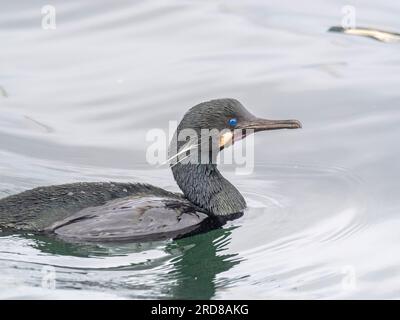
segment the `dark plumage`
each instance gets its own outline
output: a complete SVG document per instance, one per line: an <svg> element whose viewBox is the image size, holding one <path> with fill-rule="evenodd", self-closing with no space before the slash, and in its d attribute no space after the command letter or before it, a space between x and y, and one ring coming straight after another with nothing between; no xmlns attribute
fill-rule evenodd
<svg viewBox="0 0 400 320"><path fill-rule="evenodd" d="M194 204L204 209L208 212L212 212L214 215L225 216L240 212L246 208L246 204L245 200L238 190L227 180L221 174L217 168L216 164L211 164L207 165L201 164L181 164L179 163L172 168L174 177L178 185L184 192L185 197Z"/></svg>
<svg viewBox="0 0 400 320"><path fill-rule="evenodd" d="M175 199L182 199L182 196L148 184L130 183L92 182L81 182L69 184L43 187L37 188L4 198L0 202L0 226L24 230L41 231L53 223L63 219L85 208L101 206L111 200L129 197L133 195L142 196L150 195Z"/></svg>
<svg viewBox="0 0 400 320"><path fill-rule="evenodd" d="M189 110L180 123L170 145L169 153L173 175L184 195L173 193L151 185L134 183L78 183L36 188L0 200L0 228L26 230L51 234L73 241L142 241L186 236L221 226L228 220L241 216L246 206L246 202L238 190L220 174L215 163L218 152L230 144L221 142L222 131L233 132L233 129L251 129L255 131L302 127L297 120L272 121L257 118L245 109L236 99L218 99L199 104ZM204 144L201 139L201 129L217 129L212 135L210 143ZM195 134L196 139L179 139L181 133L185 133L188 128ZM181 153L187 158L182 161L176 155ZM235 128L230 127L229 123L235 123ZM194 147L187 152L187 146ZM231 135L233 142L237 138Z"/></svg>

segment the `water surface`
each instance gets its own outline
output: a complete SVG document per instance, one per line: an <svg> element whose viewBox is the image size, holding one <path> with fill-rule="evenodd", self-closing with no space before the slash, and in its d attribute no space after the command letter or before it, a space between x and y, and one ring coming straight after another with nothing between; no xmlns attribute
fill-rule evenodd
<svg viewBox="0 0 400 320"><path fill-rule="evenodd" d="M332 0L308 0L296 8L291 1L112 1L53 1L57 15L57 30L42 30L42 1L7 2L0 14L0 197L43 185L81 181L128 181L149 182L173 191L178 191L168 168L151 166L146 162L146 133L153 128L168 129L168 120L179 120L186 109L202 101L222 97L236 98L255 114L271 118L296 118L303 122L303 130L267 132L256 136L255 169L250 175L237 175L230 165L222 170L246 197L249 207L244 216L222 229L182 240L137 244L71 244L27 233L19 234L0 233L0 298L207 298L222 299L251 298L400 298L400 221L399 172L400 70L399 43L382 43L370 39L326 32L331 25L340 25L342 4ZM393 0L350 2L345 3L356 7L358 25L400 31L399 3ZM55 270L55 290L42 281L47 270Z"/></svg>

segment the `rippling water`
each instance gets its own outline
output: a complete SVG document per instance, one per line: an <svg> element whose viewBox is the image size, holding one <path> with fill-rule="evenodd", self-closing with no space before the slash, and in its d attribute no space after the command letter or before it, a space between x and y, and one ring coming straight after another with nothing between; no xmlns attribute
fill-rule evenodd
<svg viewBox="0 0 400 320"><path fill-rule="evenodd" d="M400 97L400 43L382 43L370 39L325 32L342 21L341 4L332 0L308 0L296 8L291 1L112 1L53 1L56 11L57 30L42 30L41 25L43 1L6 2L0 14L0 197L41 185L79 181L145 181L174 191L178 190L168 169L149 166L145 160L147 131L152 128L168 129L168 120L179 120L187 108L202 101L220 97L236 97L254 113L268 118L297 118L303 122L303 130L271 132L256 135L255 172L244 176L235 175L232 167L224 167L224 173L246 197L249 207L244 216L222 229L182 240L138 244L76 245L28 234L0 234L0 298L309 298L400 298L400 215L399 175ZM399 2L392 0L345 3L356 7L357 25L400 31ZM47 288L43 281L44 272L55 269L56 289Z"/></svg>

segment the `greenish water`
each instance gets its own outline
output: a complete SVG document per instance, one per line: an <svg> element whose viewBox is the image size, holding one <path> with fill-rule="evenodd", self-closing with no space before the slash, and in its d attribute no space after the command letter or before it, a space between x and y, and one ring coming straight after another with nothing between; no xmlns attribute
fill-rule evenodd
<svg viewBox="0 0 400 320"><path fill-rule="evenodd" d="M229 242L232 228L225 228L192 237L169 242L166 244L162 242L139 244L79 244L69 243L53 238L30 234L2 234L3 239L18 243L18 239L24 239L24 245L28 243L32 250L36 252L36 256L45 266L46 256L58 257L61 261L65 258L71 257L85 264L84 259L113 259L127 262L120 266L77 268L72 264L67 267L63 266L54 268L56 283L56 288L47 287L54 292L47 292L45 287L41 294L44 298L48 294L52 296L62 298L57 292L59 291L75 289L80 290L110 290L117 286L119 295L136 298L185 299L210 299L214 297L218 288L226 286L235 281L218 277L240 262L240 258L235 254L224 253ZM31 278L31 272L38 268L38 262L18 265L17 261L8 260L9 266L17 264L22 276L19 280L33 285L42 286L43 278ZM144 255L140 261L128 263L127 257L149 251L156 251L161 257L154 259L148 258ZM149 276L143 276L146 271L154 277L148 282L143 280ZM87 274L95 275L95 279L89 280L83 275ZM151 283L157 283L157 288L152 288ZM30 297L29 290L26 297Z"/></svg>

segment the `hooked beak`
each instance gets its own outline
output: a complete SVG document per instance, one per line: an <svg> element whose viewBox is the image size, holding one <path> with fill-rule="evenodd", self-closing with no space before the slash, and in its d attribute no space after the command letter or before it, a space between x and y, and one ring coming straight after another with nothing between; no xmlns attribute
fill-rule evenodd
<svg viewBox="0 0 400 320"><path fill-rule="evenodd" d="M241 122L243 123L238 123L237 129L248 130L252 130L256 132L267 130L288 129L295 129L302 128L300 121L296 120L270 120L266 119L256 118L257 119Z"/></svg>
<svg viewBox="0 0 400 320"><path fill-rule="evenodd" d="M235 127L234 132L229 131L224 134L220 137L220 142L219 146L221 150L235 142L245 138L245 137L251 133L268 130L287 129L295 129L302 128L301 122L297 120L272 120L257 118L241 122Z"/></svg>

